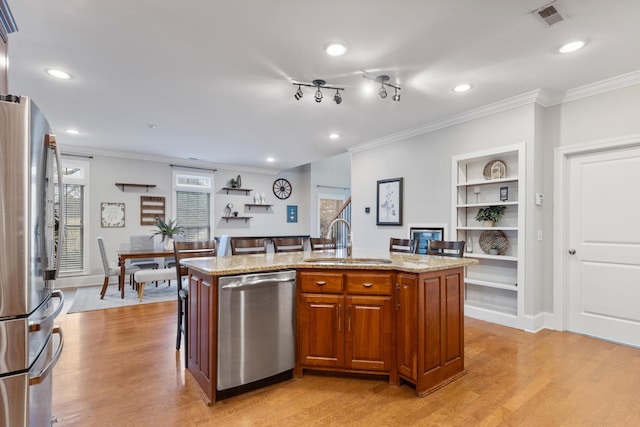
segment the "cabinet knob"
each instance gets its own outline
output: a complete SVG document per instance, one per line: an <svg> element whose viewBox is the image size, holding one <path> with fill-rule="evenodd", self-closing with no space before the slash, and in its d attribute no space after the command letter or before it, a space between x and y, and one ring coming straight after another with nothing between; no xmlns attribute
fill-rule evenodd
<svg viewBox="0 0 640 427"><path fill-rule="evenodd" d="M568 250L569 254L574 255L576 252L576 250L572 248L573 249L570 249Z"/></svg>

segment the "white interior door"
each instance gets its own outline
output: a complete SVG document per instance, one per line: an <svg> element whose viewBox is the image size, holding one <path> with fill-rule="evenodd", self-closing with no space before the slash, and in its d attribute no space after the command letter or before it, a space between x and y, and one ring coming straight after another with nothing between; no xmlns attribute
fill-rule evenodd
<svg viewBox="0 0 640 427"><path fill-rule="evenodd" d="M569 280L566 298L567 330L640 347L640 147L573 156L568 160L569 172L569 216L567 249Z"/></svg>

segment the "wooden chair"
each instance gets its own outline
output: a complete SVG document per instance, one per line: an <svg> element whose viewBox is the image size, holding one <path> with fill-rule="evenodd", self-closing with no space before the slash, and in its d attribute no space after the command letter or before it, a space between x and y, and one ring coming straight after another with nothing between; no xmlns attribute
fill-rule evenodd
<svg viewBox="0 0 640 427"><path fill-rule="evenodd" d="M304 242L302 238L274 238L273 241L274 246L274 250L276 253L283 252L293 252L304 251Z"/></svg>
<svg viewBox="0 0 640 427"><path fill-rule="evenodd" d="M120 277L120 271L121 271L119 267L110 267L110 265L106 253L102 236L97 238L98 243L105 276L100 294L100 298L103 299L107 289L109 282L109 278L112 276L116 276ZM132 267L125 268L125 275L129 275L131 281L133 279L132 275L136 272L140 270L140 267ZM133 281L131 282L133 285Z"/></svg>
<svg viewBox="0 0 640 427"><path fill-rule="evenodd" d="M443 256L456 257L460 258L463 257L465 244L465 241L451 241L429 240L427 248L427 255L436 255Z"/></svg>
<svg viewBox="0 0 640 427"><path fill-rule="evenodd" d="M337 246L335 238L310 238L311 251L314 251L332 249L336 249Z"/></svg>
<svg viewBox="0 0 640 427"><path fill-rule="evenodd" d="M414 253L415 246L415 242L413 240L409 239L390 238L389 249L390 252L409 253Z"/></svg>
<svg viewBox="0 0 640 427"><path fill-rule="evenodd" d="M266 239L262 238L231 238L230 240L232 255L253 254L262 254L266 253Z"/></svg>
<svg viewBox="0 0 640 427"><path fill-rule="evenodd" d="M188 319L189 297L189 285L183 287L182 279L187 273L187 268L181 264L181 261L187 258L208 257L216 256L216 243L214 239L210 241L192 242L182 242L174 241L174 252L176 263L176 268L178 296L178 310L177 329L176 350L179 350L181 343L181 337L184 333L185 341L185 350L184 355L186 369L188 360L187 354L188 344L188 329L187 325Z"/></svg>

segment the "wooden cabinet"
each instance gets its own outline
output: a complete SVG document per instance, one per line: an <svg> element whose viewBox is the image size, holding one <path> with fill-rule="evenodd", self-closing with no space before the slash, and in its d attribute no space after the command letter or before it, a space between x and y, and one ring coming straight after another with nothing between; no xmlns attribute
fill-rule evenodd
<svg viewBox="0 0 640 427"><path fill-rule="evenodd" d="M188 332L185 341L187 364L189 370L205 393L208 405L215 401L216 375L217 312L217 277L193 274L192 270L189 270L189 285Z"/></svg>
<svg viewBox="0 0 640 427"><path fill-rule="evenodd" d="M423 396L464 374L464 315L463 306L464 274L462 268L453 269L420 274L398 273L396 288L396 353L399 378L415 385L417 394Z"/></svg>
<svg viewBox="0 0 640 427"><path fill-rule="evenodd" d="M299 290L298 301L298 374L303 368L342 370L354 370L390 374L392 370L393 347L391 290L394 276L393 272L373 273L369 272L365 273L349 271L300 271L298 275Z"/></svg>

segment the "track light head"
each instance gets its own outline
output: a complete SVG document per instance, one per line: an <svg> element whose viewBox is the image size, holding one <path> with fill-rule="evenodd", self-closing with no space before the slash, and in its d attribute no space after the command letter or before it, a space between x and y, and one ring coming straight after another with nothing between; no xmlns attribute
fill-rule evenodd
<svg viewBox="0 0 640 427"><path fill-rule="evenodd" d="M336 94L335 94L333 99L335 103L339 105L342 101L341 94L340 96L339 90L336 90Z"/></svg>
<svg viewBox="0 0 640 427"><path fill-rule="evenodd" d="M395 88L395 92L392 98L393 101L399 102L400 100L400 95L397 88Z"/></svg>
<svg viewBox="0 0 640 427"><path fill-rule="evenodd" d="M303 93L301 89L301 86L299 85L297 90L294 96L296 100L300 100L303 96Z"/></svg>
<svg viewBox="0 0 640 427"><path fill-rule="evenodd" d="M320 103L322 101L323 95L320 90L319 87L315 94L314 98L317 103Z"/></svg>
<svg viewBox="0 0 640 427"><path fill-rule="evenodd" d="M385 98L387 97L387 92L383 85L382 85L378 93L380 97L384 99Z"/></svg>

